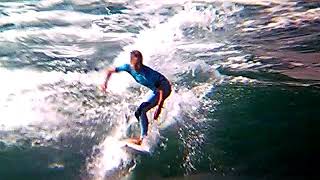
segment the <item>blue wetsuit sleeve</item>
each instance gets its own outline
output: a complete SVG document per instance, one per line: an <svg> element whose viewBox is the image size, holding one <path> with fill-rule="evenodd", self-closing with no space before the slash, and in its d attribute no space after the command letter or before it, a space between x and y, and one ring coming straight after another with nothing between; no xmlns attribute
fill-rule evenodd
<svg viewBox="0 0 320 180"><path fill-rule="evenodd" d="M130 65L129 64L126 64L119 66L115 68L115 71L118 72L124 71L129 72L130 68Z"/></svg>

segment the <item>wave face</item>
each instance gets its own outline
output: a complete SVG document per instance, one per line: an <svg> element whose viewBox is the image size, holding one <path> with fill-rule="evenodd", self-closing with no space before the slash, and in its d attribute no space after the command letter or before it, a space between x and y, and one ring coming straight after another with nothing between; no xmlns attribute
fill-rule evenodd
<svg viewBox="0 0 320 180"><path fill-rule="evenodd" d="M318 106L312 102L320 98L317 88L319 84L319 22L320 4L314 1L307 2L267 0L263 1L219 0L192 1L186 0L155 1L139 0L104 1L94 0L53 0L29 1L18 1L0 2L0 177L7 179L87 179L95 180L112 179L189 178L253 177L289 177L295 175L305 176L308 172L303 165L308 160L313 148L302 139L311 136L317 126L308 130L309 125L314 123ZM120 73L111 77L108 93L102 93L97 87L103 82L104 68L128 63L130 53L134 48L142 51L145 64L163 73L172 82L174 91L166 102L165 107L158 123L151 122L147 143L153 155L149 157L130 154L121 149L120 140L138 134L139 127L133 113L149 91L138 85L126 74ZM297 151L283 155L292 145L285 139L293 134L286 124L292 121L297 123L290 127L302 133L294 136L301 142ZM290 157L296 157L299 165L290 164ZM268 139L267 126L273 136ZM273 148L267 153L267 147ZM280 106L283 110L277 111Z"/></svg>

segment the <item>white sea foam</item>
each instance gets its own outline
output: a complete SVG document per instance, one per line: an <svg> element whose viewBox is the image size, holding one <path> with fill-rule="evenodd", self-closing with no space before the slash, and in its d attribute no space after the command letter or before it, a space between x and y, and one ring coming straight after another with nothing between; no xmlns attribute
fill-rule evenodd
<svg viewBox="0 0 320 180"><path fill-rule="evenodd" d="M81 82L88 85L94 84L98 84L100 81L97 73L87 74L73 73L65 74L61 72L38 72L30 70L7 70L0 67L0 83L4 88L0 88L0 110L1 114L0 125L2 128L7 130L45 122L53 122L59 120L63 120L58 113L50 109L50 103L45 100L46 97L52 94L57 93L49 90L43 91L38 88L40 85L47 84L51 84L62 81L72 84L74 82Z"/></svg>
<svg viewBox="0 0 320 180"><path fill-rule="evenodd" d="M4 16L0 18L0 25L10 24L21 25L32 24L30 23L37 24L43 23L60 24L64 24L85 25L94 20L100 17L100 18L103 16L96 15L92 15L79 12L75 12L63 10L47 11L35 11L31 10L24 13L13 13L9 15L11 16Z"/></svg>

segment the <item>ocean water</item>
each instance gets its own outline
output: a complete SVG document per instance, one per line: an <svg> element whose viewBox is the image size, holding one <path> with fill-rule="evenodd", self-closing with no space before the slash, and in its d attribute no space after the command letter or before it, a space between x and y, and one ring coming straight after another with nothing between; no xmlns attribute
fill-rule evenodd
<svg viewBox="0 0 320 180"><path fill-rule="evenodd" d="M131 179L135 180L164 179L250 179L254 180L279 179L318 179L319 153L320 65L320 3L316 1L281 0L205 0L201 1L181 0L154 1L142 0L114 0L110 1L88 0L27 0L23 1L0 1L0 180L104 180ZM98 87L103 81L105 68L129 62L129 51L137 49L143 53L145 63L168 77L172 83L174 91L167 101L158 123L152 122L147 143L152 155L137 155L126 152L120 148L119 140L138 134L139 127L132 113L149 91L138 85L127 74L116 74L111 78L108 93L102 93Z"/></svg>

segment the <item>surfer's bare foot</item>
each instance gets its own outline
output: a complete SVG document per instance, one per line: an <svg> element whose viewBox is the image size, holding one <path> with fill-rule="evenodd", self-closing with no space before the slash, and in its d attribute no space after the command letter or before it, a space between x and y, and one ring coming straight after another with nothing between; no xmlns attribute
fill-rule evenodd
<svg viewBox="0 0 320 180"><path fill-rule="evenodd" d="M142 139L138 139L136 144L139 145L143 144L142 143Z"/></svg>
<svg viewBox="0 0 320 180"><path fill-rule="evenodd" d="M140 138L136 138L134 139L130 139L128 140L129 142L134 144L141 145L142 141Z"/></svg>

